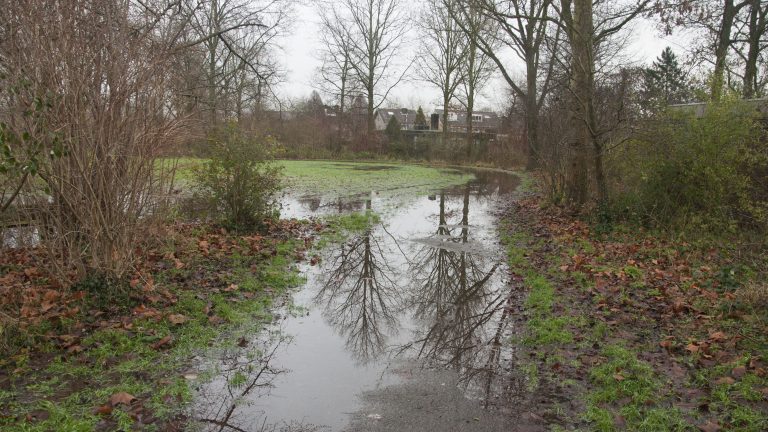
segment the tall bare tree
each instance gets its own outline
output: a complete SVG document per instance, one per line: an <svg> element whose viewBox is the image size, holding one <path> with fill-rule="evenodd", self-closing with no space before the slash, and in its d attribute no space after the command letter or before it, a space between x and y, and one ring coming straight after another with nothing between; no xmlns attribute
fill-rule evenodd
<svg viewBox="0 0 768 432"><path fill-rule="evenodd" d="M467 158L471 157L474 140L474 112L476 99L479 93L491 77L495 70L495 66L491 58L482 52L479 48L479 38L492 32L496 29L492 22L474 3L470 3L468 13L462 16L466 21L464 27L467 31L463 40L465 55L461 66L463 78L459 90L458 102L464 107L466 114L466 123L467 127L466 144Z"/></svg>
<svg viewBox="0 0 768 432"><path fill-rule="evenodd" d="M766 6L764 1L739 0L668 0L656 4L655 12L659 15L666 32L670 33L678 27L692 29L698 33L697 41L694 45L695 50L704 54L697 57L703 61L712 64L712 73L710 81L710 96L712 100L719 100L725 87L735 87L733 81L741 81L745 95L754 93L755 77L757 73L757 63L760 53L765 47L765 22Z"/></svg>
<svg viewBox="0 0 768 432"><path fill-rule="evenodd" d="M571 152L566 193L569 201L576 207L581 207L590 197L590 154L592 161L592 169L597 189L597 199L603 203L608 197L608 189L603 160L604 149L601 130L595 108L595 83L597 48L606 43L646 9L651 0L636 0L607 4L598 0L560 0L558 7L560 22L568 38L571 56L569 89L571 97ZM595 22L596 15L599 19L597 26Z"/></svg>
<svg viewBox="0 0 768 432"><path fill-rule="evenodd" d="M539 111L549 91L552 66L546 62L546 52L543 48L548 28L554 20L552 16L552 0L461 0L460 14L455 17L464 32L475 40L479 49L495 63L505 80L525 107L526 129L529 151L529 167L536 166L539 153L538 126ZM514 78L510 65L506 63L500 53L502 49L509 49L526 64L525 85L520 85ZM470 24L477 21L477 13L487 17L498 28L497 32L484 34Z"/></svg>
<svg viewBox="0 0 768 432"><path fill-rule="evenodd" d="M205 90L202 99L205 103L210 124L214 126L219 118L231 115L233 110L226 107L235 96L243 96L242 85L245 81L256 82L255 87L258 92L264 92L277 76L274 62L268 61L267 49L283 31L290 22L291 13L290 2L283 0L260 0L256 1L236 0L213 0L209 1L187 0L184 11L188 18L190 30L185 48L202 47L203 61L203 82L194 86Z"/></svg>
<svg viewBox="0 0 768 432"><path fill-rule="evenodd" d="M768 2L757 0L750 0L747 12L737 19L737 25L739 29L733 41L735 52L744 62L743 85L743 94L745 98L751 98L763 95L763 90L766 84L767 77L761 77L758 66L761 60L766 61L762 54L768 47L768 41L766 37L768 33Z"/></svg>
<svg viewBox="0 0 768 432"><path fill-rule="evenodd" d="M345 30L334 9L323 8L321 15L321 26L322 30L320 38L322 45L320 59L322 63L318 70L317 77L317 86L334 101L338 107L336 114L337 126L336 150L340 149L345 136L345 130L348 107L347 103L350 96L358 93L360 88L352 62L352 58L350 34Z"/></svg>
<svg viewBox="0 0 768 432"><path fill-rule="evenodd" d="M386 99L392 89L402 81L412 62L404 58L402 48L404 37L409 28L407 10L401 0L341 0L341 7L334 13L338 22L347 33L351 63L356 76L367 97L367 130L369 139L375 130L374 112Z"/></svg>
<svg viewBox="0 0 768 432"><path fill-rule="evenodd" d="M424 33L418 63L420 74L425 81L439 88L441 93L443 110L443 128L442 133L443 145L447 144L450 132L448 126L449 107L463 78L462 65L465 61L466 50L463 41L464 35L461 29L453 18L457 14L458 0L445 0L441 2L431 2L424 8L420 22L420 26Z"/></svg>

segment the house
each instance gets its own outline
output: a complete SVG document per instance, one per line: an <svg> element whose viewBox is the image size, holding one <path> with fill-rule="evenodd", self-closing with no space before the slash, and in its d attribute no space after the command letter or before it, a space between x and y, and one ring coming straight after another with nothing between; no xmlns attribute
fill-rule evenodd
<svg viewBox="0 0 768 432"><path fill-rule="evenodd" d="M472 115L473 119L472 126L473 133L488 133L493 134L498 133L501 125L501 120L495 112L489 111L474 111ZM448 129L450 132L467 133L467 111L448 110ZM443 131L443 109L438 109L434 111L439 117L438 129Z"/></svg>
<svg viewBox="0 0 768 432"><path fill-rule="evenodd" d="M384 108L377 110L375 117L375 122L376 130L380 131L385 130L392 117L396 117L401 127L401 130L415 130L416 111L405 108Z"/></svg>

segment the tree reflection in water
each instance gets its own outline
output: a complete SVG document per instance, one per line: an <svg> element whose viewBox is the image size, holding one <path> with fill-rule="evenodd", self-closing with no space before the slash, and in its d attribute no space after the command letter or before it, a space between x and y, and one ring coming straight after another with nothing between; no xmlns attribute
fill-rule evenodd
<svg viewBox="0 0 768 432"><path fill-rule="evenodd" d="M271 424L266 417L254 417L253 412L249 407L260 397L268 393L273 386L273 382L277 376L285 371L274 368L270 363L283 342L282 336L278 338L257 342L257 346L235 349L223 352L219 360L216 377L212 381L202 384L197 390L193 418L204 431L266 431L282 432L305 431L318 431L322 429L317 426L291 423Z"/></svg>
<svg viewBox="0 0 768 432"><path fill-rule="evenodd" d="M418 348L419 356L456 369L465 384L476 383L481 378L486 401L490 399L491 387L499 368L501 339L509 317L507 307L509 293L503 289L499 290L491 281L499 267L500 263L483 255L470 252L473 246L469 237L469 220L470 186L466 186L463 191L462 221L456 226L449 225L446 211L445 194L440 194L438 226L431 240L417 251L410 269L414 285L408 302L413 306L415 317L427 326L412 344Z"/></svg>
<svg viewBox="0 0 768 432"><path fill-rule="evenodd" d="M394 278L397 272L390 266L391 252L376 235L387 231L381 226L379 230L371 228L340 245L332 254L326 265L327 272L321 288L315 299L317 303L324 304L324 316L346 340L346 347L362 363L366 363L376 358L383 350L387 342L387 332L395 333L397 327L396 312L401 296Z"/></svg>

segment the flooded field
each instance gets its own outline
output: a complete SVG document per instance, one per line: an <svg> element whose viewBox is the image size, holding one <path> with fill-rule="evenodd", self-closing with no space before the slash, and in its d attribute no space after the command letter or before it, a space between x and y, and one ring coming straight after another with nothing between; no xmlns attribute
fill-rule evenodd
<svg viewBox="0 0 768 432"><path fill-rule="evenodd" d="M370 228L322 250L319 263L301 267L307 282L294 294L291 305L283 309L268 334L247 342L218 361L213 379L198 389L196 417L203 430L399 430L462 430L463 423L475 430L498 430L506 421L495 405L511 388L504 378L510 356L503 344L512 320L506 306L512 285L496 230L495 213L502 199L516 189L519 180L512 175L491 171L473 171L475 179L463 185L430 192L358 193L351 196L312 195L296 190L282 198L282 217L306 218L339 213L374 211L381 219ZM372 170L387 171L387 166L372 166Z"/></svg>

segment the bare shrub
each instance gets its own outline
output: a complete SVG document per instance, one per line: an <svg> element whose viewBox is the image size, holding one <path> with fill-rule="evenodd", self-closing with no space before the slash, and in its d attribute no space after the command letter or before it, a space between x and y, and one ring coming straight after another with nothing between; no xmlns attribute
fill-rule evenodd
<svg viewBox="0 0 768 432"><path fill-rule="evenodd" d="M152 213L152 202L162 183L162 171L155 168L155 160L176 137L180 123L167 105L172 47L160 34L157 20L129 1L111 0L93 0L73 2L47 2L40 0L26 0L6 4L0 14L2 24L0 48L4 84L15 89L2 103L2 116L10 125L21 125L27 120L26 107L40 105L45 108L37 121L45 127L27 129L44 156L36 168L37 177L27 199L37 204L32 216L40 223L42 244L51 255L60 275L79 278L88 273L98 273L120 278L131 267L135 246L141 235L141 219ZM20 146L10 150L21 154L30 149Z"/></svg>

